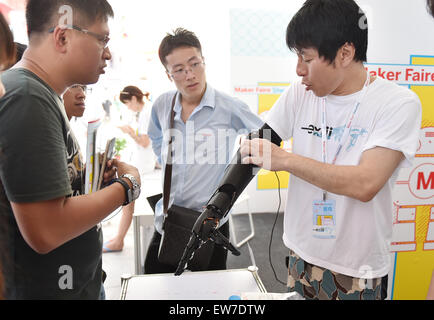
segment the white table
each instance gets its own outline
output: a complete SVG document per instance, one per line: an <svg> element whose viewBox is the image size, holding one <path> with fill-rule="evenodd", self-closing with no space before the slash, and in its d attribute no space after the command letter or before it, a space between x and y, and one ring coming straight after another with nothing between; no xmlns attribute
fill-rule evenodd
<svg viewBox="0 0 434 320"><path fill-rule="evenodd" d="M217 271L191 272L185 272L180 276L175 276L171 274L141 275L126 275L122 277L121 296L121 300L228 300L231 296L236 295L240 296L244 292L267 292L257 273L257 267L250 267L247 269L240 269Z"/></svg>
<svg viewBox="0 0 434 320"><path fill-rule="evenodd" d="M161 170L155 170L151 173L141 176L142 184L140 197L135 202L135 208L133 216L134 249L134 254L135 274L143 274L143 267L144 253L146 252L148 243L145 238L150 238L152 236L154 229L154 214L147 200L148 197L162 192L161 179ZM150 233L146 237L142 231L145 227Z"/></svg>

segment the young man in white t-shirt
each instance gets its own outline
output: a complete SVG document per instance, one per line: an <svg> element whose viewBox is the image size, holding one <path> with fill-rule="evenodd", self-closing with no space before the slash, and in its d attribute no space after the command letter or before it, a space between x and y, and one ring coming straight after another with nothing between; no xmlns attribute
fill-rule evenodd
<svg viewBox="0 0 434 320"><path fill-rule="evenodd" d="M384 299L387 291L387 275L391 266L389 248L392 232L392 189L399 169L410 165L417 149L421 122L421 105L417 96L408 89L369 75L364 67L368 40L367 20L362 11L353 0L308 0L287 26L287 46L298 55L297 74L302 78L302 82L292 84L273 107L268 116L267 123L284 141L293 138L293 153L289 153L265 140L245 141L242 146L243 163L252 163L273 171L287 171L291 173L285 213L283 241L290 250L288 288L310 299Z"/></svg>

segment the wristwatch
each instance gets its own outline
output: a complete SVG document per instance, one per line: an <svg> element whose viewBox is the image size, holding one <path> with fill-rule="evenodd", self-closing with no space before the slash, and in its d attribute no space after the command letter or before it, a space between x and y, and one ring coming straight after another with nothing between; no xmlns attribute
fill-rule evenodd
<svg viewBox="0 0 434 320"><path fill-rule="evenodd" d="M133 175L129 174L125 174L120 177L122 178L126 178L130 181L132 185L132 189L130 189L131 196L131 200L128 202L130 203L138 199L139 195L140 195L141 189L139 184Z"/></svg>
<svg viewBox="0 0 434 320"><path fill-rule="evenodd" d="M139 197L140 193L140 186L137 181L132 175L128 174L125 174L121 176L121 178L114 179L111 183L118 182L124 187L126 195L126 201L121 205L125 206L136 200ZM127 178L132 184L132 189L129 185L125 180L121 179L122 178Z"/></svg>

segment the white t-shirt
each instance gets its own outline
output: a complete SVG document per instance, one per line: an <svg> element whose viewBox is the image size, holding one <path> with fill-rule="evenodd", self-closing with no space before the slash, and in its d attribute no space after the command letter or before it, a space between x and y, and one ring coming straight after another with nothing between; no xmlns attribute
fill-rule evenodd
<svg viewBox="0 0 434 320"><path fill-rule="evenodd" d="M141 175L151 172L155 167L156 158L153 151L151 143L146 149L137 143L137 150L133 154L133 162L139 171ZM142 110L139 115L138 122L138 131L137 131L139 135L147 135L148 128L151 115L152 108L145 106Z"/></svg>
<svg viewBox="0 0 434 320"><path fill-rule="evenodd" d="M404 154L405 158L389 180L372 201L366 203L344 196L328 193L328 200L336 200L336 235L334 239L321 239L313 235L313 201L322 199L322 190L291 174L285 212L283 241L287 247L295 251L301 258L310 263L348 276L364 278L375 278L385 276L390 270L390 252L389 248L392 234L393 216L392 190L399 168L410 166L418 146L419 133L421 125L421 104L417 95L408 89L379 78L370 84L353 122L351 131L336 161L336 165L358 165L363 152L378 146L400 151ZM293 153L322 162L322 100L300 83L295 83L280 98L269 113L267 123L285 140L293 138ZM333 159L349 116L353 112L358 93L346 96L328 96L326 106L328 145L328 160Z"/></svg>

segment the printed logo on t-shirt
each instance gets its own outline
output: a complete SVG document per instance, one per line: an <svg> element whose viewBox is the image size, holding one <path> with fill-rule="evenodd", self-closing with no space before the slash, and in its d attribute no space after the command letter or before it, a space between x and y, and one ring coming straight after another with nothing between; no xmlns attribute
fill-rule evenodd
<svg viewBox="0 0 434 320"><path fill-rule="evenodd" d="M78 143L74 139L70 129L67 135L67 161L68 173L70 180L73 193L71 196L78 196L84 193L83 179L84 173L84 166L83 161Z"/></svg>
<svg viewBox="0 0 434 320"><path fill-rule="evenodd" d="M318 136L316 137L322 138L322 131L321 127L319 128L313 125L309 125L308 127L303 127L300 129L307 131L308 134L311 135ZM327 136L330 141L330 139L333 133L333 128L327 127Z"/></svg>
<svg viewBox="0 0 434 320"><path fill-rule="evenodd" d="M351 128L350 132L350 136L349 143L346 149L347 153L355 146L359 138L367 135L368 131L363 128ZM332 127L327 127L327 139L332 140L337 143L341 141L343 134L345 130L345 126L342 126L334 128ZM301 128L301 130L306 131L307 135L312 135L321 139L322 137L322 128L311 124L312 125L306 126Z"/></svg>

